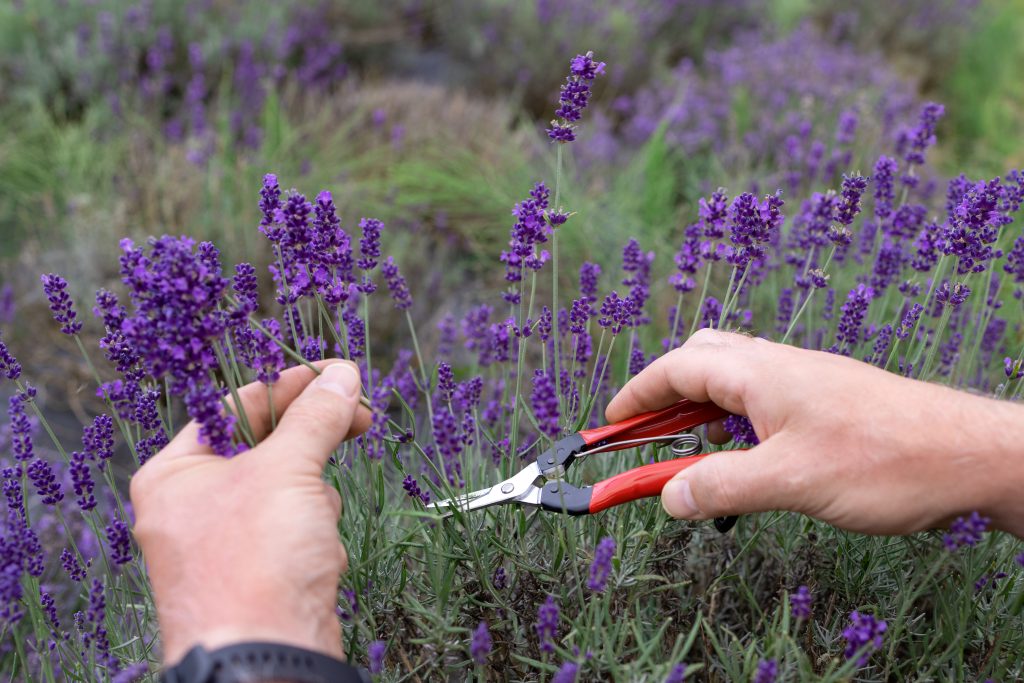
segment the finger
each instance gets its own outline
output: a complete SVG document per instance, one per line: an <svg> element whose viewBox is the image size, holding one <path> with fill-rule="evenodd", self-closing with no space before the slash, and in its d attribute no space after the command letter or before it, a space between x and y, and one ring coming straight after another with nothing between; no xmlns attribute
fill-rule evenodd
<svg viewBox="0 0 1024 683"><path fill-rule="evenodd" d="M683 398L701 402L711 401L731 412L743 413L743 393L752 371L756 370L755 357L763 353L765 346L744 335L707 329L702 329L689 338L684 345L659 358L628 382L612 400L605 411L608 421L617 422L642 412L663 408Z"/></svg>
<svg viewBox="0 0 1024 683"><path fill-rule="evenodd" d="M714 454L682 471L666 484L662 491L662 505L672 517L691 519L708 519L723 516L784 509L799 510L807 492L812 487L809 474L804 467L793 473L786 463L794 461L785 457L781 439L773 439L747 451L727 451Z"/></svg>
<svg viewBox="0 0 1024 683"><path fill-rule="evenodd" d="M343 506L342 498L338 490L333 486L327 482L323 482L323 484L327 498L336 519L340 519Z"/></svg>
<svg viewBox="0 0 1024 683"><path fill-rule="evenodd" d="M328 364L317 379L309 384L289 406L282 416L276 429L261 445L260 450L283 460L307 466L320 473L331 454L348 434L360 405L359 401L361 386L359 370L355 364L347 361Z"/></svg>
<svg viewBox="0 0 1024 683"><path fill-rule="evenodd" d="M282 371L279 380L269 387L260 381L240 387L237 392L244 416L254 440L258 443L263 440L270 431L275 417L280 417L288 407L317 376L313 370L305 366L298 366ZM173 457L178 454L204 454L213 455L213 451L207 445L199 443L199 424L191 420L159 455L163 457ZM365 431L370 425L370 412L364 409L357 412L348 437L355 436ZM337 360L327 360L312 363L317 369L322 369ZM234 406L234 398L228 395L227 400L229 406ZM236 421L235 430L241 429L241 425ZM271 409L271 397L273 401L273 413Z"/></svg>

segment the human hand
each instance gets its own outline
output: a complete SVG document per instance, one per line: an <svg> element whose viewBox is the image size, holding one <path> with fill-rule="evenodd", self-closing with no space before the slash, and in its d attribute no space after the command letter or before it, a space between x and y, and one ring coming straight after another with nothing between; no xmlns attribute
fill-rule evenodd
<svg viewBox="0 0 1024 683"><path fill-rule="evenodd" d="M136 519L133 531L145 558L159 618L165 663L173 664L198 643L209 649L244 641L271 641L310 649L343 658L340 628L335 612L338 576L347 568L347 555L336 530L343 503L337 491L320 478L329 456L343 439L363 432L369 424L369 412L359 404L360 383L358 367L349 362L325 361L314 364L324 371L318 378L310 368L296 367L285 371L271 389L278 425L272 432L267 386L256 382L239 389L239 397L258 445L233 459L224 459L199 443L197 423L190 423L132 477L130 494Z"/></svg>
<svg viewBox="0 0 1024 683"><path fill-rule="evenodd" d="M983 398L934 384L907 379L850 358L778 344L761 339L706 329L696 333L681 347L660 358L626 384L606 408L608 421L618 421L640 412L662 408L682 398L711 402L750 419L761 444L746 452L716 454L681 472L662 489L664 508L675 517L699 519L772 510L795 510L849 530L877 534L901 534L944 525L956 515L976 510L992 518L995 526L1024 537L1024 456L1024 408L1007 402ZM711 440L721 442L729 440L720 423L708 427Z"/></svg>

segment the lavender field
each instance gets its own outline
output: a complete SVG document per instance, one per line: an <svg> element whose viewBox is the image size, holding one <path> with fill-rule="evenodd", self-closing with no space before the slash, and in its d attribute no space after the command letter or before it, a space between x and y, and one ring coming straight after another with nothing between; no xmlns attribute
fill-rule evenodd
<svg viewBox="0 0 1024 683"><path fill-rule="evenodd" d="M1010 401L1024 398L1024 0L352 0L251 3L216 0L8 0L0 3L0 307L0 470L6 507L0 520L0 678L13 681L157 681L164 651L145 563L133 535L129 480L192 419L201 441L224 458L242 458L259 440L246 415L225 410L250 381L273 386L287 368L339 357L358 363L373 423L365 434L338 447L323 475L345 504L338 530L349 556L336 596L345 654L379 681L1024 681L1024 544L969 510L945 528L904 536L859 535L789 511L741 516L733 531L670 518L655 497L580 517L503 505L441 518L428 504L489 486L513 475L562 436L605 423L605 405L631 377L705 328L729 330L855 359L893 373ZM584 484L672 456L650 445L588 458L572 475ZM731 451L760 443L749 420L727 419Z"/></svg>

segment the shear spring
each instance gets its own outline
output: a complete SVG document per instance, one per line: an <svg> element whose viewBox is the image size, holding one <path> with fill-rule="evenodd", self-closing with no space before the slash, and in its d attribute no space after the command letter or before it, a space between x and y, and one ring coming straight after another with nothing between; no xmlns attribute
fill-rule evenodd
<svg viewBox="0 0 1024 683"><path fill-rule="evenodd" d="M674 457L689 457L699 454L703 449L702 440L697 434L683 433L674 435L656 436L611 442L584 452L576 459L580 459L598 453L621 449L625 446L639 446L650 444L657 446L668 445Z"/></svg>

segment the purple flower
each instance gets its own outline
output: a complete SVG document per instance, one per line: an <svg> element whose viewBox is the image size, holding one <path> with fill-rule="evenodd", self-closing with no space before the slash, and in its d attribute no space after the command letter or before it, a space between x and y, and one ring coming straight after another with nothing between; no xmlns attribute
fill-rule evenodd
<svg viewBox="0 0 1024 683"><path fill-rule="evenodd" d="M591 85L598 75L603 74L606 66L604 62L596 62L593 58L593 52L588 52L584 55L578 55L571 61L570 74L561 88L558 107L555 112L556 120L551 121L551 128L547 129L548 137L554 141L567 143L575 140L575 125L581 118L583 109L588 105L591 94Z"/></svg>
<svg viewBox="0 0 1024 683"><path fill-rule="evenodd" d="M893 334L893 328L891 324L885 324L879 331L874 344L871 355L867 357L866 361L880 364L885 358L885 354L889 349Z"/></svg>
<svg viewBox="0 0 1024 683"><path fill-rule="evenodd" d="M904 340L908 338L913 331L924 310L924 306L916 302L907 312L900 325L895 332L897 339Z"/></svg>
<svg viewBox="0 0 1024 683"><path fill-rule="evenodd" d="M968 517L958 517L951 525L948 533L943 535L943 542L946 549L952 552L964 547L972 547L980 542L991 520L986 517L980 515L977 511L973 511Z"/></svg>
<svg viewBox="0 0 1024 683"><path fill-rule="evenodd" d="M597 263L585 262L580 266L579 277L580 291L581 297L591 304L597 302L597 294L598 282L601 272L601 267Z"/></svg>
<svg viewBox="0 0 1024 683"><path fill-rule="evenodd" d="M937 290L935 294L936 300L940 305L947 306L956 309L967 300L971 292L970 288L965 283L959 282L951 284L947 280Z"/></svg>
<svg viewBox="0 0 1024 683"><path fill-rule="evenodd" d="M859 343L863 321L870 303L874 296L874 289L861 283L849 293L847 300L841 308L842 313L837 330L837 342L830 350L835 353L840 353L844 355L850 355L852 348Z"/></svg>
<svg viewBox="0 0 1024 683"><path fill-rule="evenodd" d="M202 243L197 247L191 239L166 236L148 241L148 251L137 247L129 240L122 240L121 272L122 280L128 289L135 310L126 316L120 326L125 339L142 360L149 373L157 380L167 378L171 394L184 395L190 417L201 422L200 438L220 455L232 455L238 450L232 443L234 418L220 410L219 401L226 392L211 382L210 374L219 370L216 350L223 340L230 320L220 305L229 281L222 276L218 251L210 243Z"/></svg>
<svg viewBox="0 0 1024 683"><path fill-rule="evenodd" d="M922 109L918 125L911 130L908 137L909 148L906 152L904 158L907 163L920 165L925 162L924 152L936 143L935 130L938 122L943 116L945 111L942 105L934 103L926 103Z"/></svg>
<svg viewBox="0 0 1024 683"><path fill-rule="evenodd" d="M531 191L529 197L516 205L512 212L516 219L510 231L509 250L501 252L500 259L506 266L505 278L508 283L521 282L523 267L538 271L548 259L547 251L537 251L536 246L547 241L550 228L545 218L546 211L549 205L549 191L543 183L537 183ZM502 296L510 303L519 303L519 292L511 289Z"/></svg>
<svg viewBox="0 0 1024 683"><path fill-rule="evenodd" d="M874 182L874 216L882 221L889 217L893 209L893 201L895 197L894 186L894 176L898 169L898 165L895 160L882 155L876 163L872 178Z"/></svg>
<svg viewBox="0 0 1024 683"><path fill-rule="evenodd" d="M775 683L778 675L778 663L773 659L764 659L759 662L753 679L753 683Z"/></svg>
<svg viewBox="0 0 1024 683"><path fill-rule="evenodd" d="M382 273L384 277L395 306L398 310L406 310L412 306L412 297L407 285L404 277L400 274L399 270L392 257L388 256L382 267Z"/></svg>
<svg viewBox="0 0 1024 683"><path fill-rule="evenodd" d="M586 298L580 298L573 301L569 314L569 329L572 334L577 335L581 335L585 333L587 324L593 311L591 306Z"/></svg>
<svg viewBox="0 0 1024 683"><path fill-rule="evenodd" d="M615 539L609 536L601 539L595 551L595 556L590 568L590 574L587 583L589 589L599 593L604 591L612 568L612 562L616 548Z"/></svg>
<svg viewBox="0 0 1024 683"><path fill-rule="evenodd" d="M84 452L75 451L70 454L70 471L75 493L78 497L76 501L82 511L87 511L96 507L97 502L93 494L95 485L90 472L86 456Z"/></svg>
<svg viewBox="0 0 1024 683"><path fill-rule="evenodd" d="M846 641L845 658L851 659L860 653L857 659L858 666L865 666L871 654L881 648L883 643L883 636L887 629L887 623L883 620L878 620L872 615L853 611L850 615L851 625L844 630L842 635Z"/></svg>
<svg viewBox="0 0 1024 683"><path fill-rule="evenodd" d="M835 210L834 220L844 226L849 226L861 209L861 198L867 187L867 178L860 176L843 176L841 199Z"/></svg>
<svg viewBox="0 0 1024 683"><path fill-rule="evenodd" d="M80 582L84 580L86 576L86 570L79 561L76 555L71 552L68 548L64 548L61 553L60 557L62 566L70 579L75 582Z"/></svg>
<svg viewBox="0 0 1024 683"><path fill-rule="evenodd" d="M1020 360L1016 360L1009 357L1004 357L1004 371L1007 378L1010 381L1018 379L1024 375L1024 364Z"/></svg>
<svg viewBox="0 0 1024 683"><path fill-rule="evenodd" d="M686 663L678 663L670 671L667 677L665 678L664 683L684 683L686 672Z"/></svg>
<svg viewBox="0 0 1024 683"><path fill-rule="evenodd" d="M27 469L27 473L43 503L47 505L54 506L65 497L57 480L49 463L41 459L35 459Z"/></svg>
<svg viewBox="0 0 1024 683"><path fill-rule="evenodd" d="M113 419L108 415L102 414L96 416L91 424L83 427L83 444L86 455L93 461L98 463L100 469L102 470L106 463L113 455Z"/></svg>
<svg viewBox="0 0 1024 683"><path fill-rule="evenodd" d="M0 372L10 380L17 380L21 374L21 365L14 356L10 353L8 347L0 337Z"/></svg>
<svg viewBox="0 0 1024 683"><path fill-rule="evenodd" d="M537 423L544 434L553 439L561 433L559 403L553 379L540 368L534 371L533 384L533 390L531 396L531 403Z"/></svg>
<svg viewBox="0 0 1024 683"><path fill-rule="evenodd" d="M409 497L414 498L418 498L425 504L429 504L431 493L428 491L421 490L421 489L416 479L411 475L406 475L402 482L403 488Z"/></svg>
<svg viewBox="0 0 1024 683"><path fill-rule="evenodd" d="M143 678L143 676L149 672L149 663L145 661L141 661L130 665L120 671L111 677L111 683L135 683Z"/></svg>
<svg viewBox="0 0 1024 683"><path fill-rule="evenodd" d="M552 678L550 683L575 683L578 673L579 668L577 664L567 660L559 669Z"/></svg>
<svg viewBox="0 0 1024 683"><path fill-rule="evenodd" d="M792 616L796 619L809 619L812 614L812 607L813 597L809 589L806 585L802 585L789 597Z"/></svg>
<svg viewBox="0 0 1024 683"><path fill-rule="evenodd" d="M555 651L553 640L558 637L560 609L553 595L549 595L546 600L540 607L538 611L538 618L534 628L540 643L541 651L549 653Z"/></svg>
<svg viewBox="0 0 1024 683"><path fill-rule="evenodd" d="M976 593L980 592L987 587L993 590L997 587L997 582L1009 576L1004 572L1000 571L990 575L988 574L983 575L974 583L974 589Z"/></svg>
<svg viewBox="0 0 1024 683"><path fill-rule="evenodd" d="M129 530L128 526L120 519L115 516L110 525L105 527L105 534L109 546L111 559L114 564L118 566L132 562L131 544Z"/></svg>
<svg viewBox="0 0 1024 683"><path fill-rule="evenodd" d="M507 575L504 567L498 567L493 574L492 583L496 590L502 590L507 587Z"/></svg>
<svg viewBox="0 0 1024 683"><path fill-rule="evenodd" d="M362 234L359 245L360 249L360 256L356 266L365 271L369 271L375 268L381 255L380 242L381 235L384 225L381 221L371 218L362 218L359 224Z"/></svg>
<svg viewBox="0 0 1024 683"><path fill-rule="evenodd" d="M734 442L739 445L747 445L754 446L759 444L760 442L750 421L747 417L736 415L731 415L724 420L723 425L726 431L731 435Z"/></svg>
<svg viewBox="0 0 1024 683"><path fill-rule="evenodd" d="M16 393L9 398L9 406L8 410L10 447L11 452L16 462L26 462L34 458L34 447L32 439L33 426L25 411L25 405L34 393L32 389L28 394Z"/></svg>
<svg viewBox="0 0 1024 683"><path fill-rule="evenodd" d="M371 674L378 675L383 672L383 662L387 646L386 641L376 640L370 643L367 649L368 663L368 669Z"/></svg>
<svg viewBox="0 0 1024 683"><path fill-rule="evenodd" d="M52 633L56 635L60 627L60 622L58 618L56 606L53 596L47 593L41 586L39 590L40 596L40 606L49 623Z"/></svg>
<svg viewBox="0 0 1024 683"><path fill-rule="evenodd" d="M62 325L61 332L67 335L75 335L82 329L82 323L77 318L70 296L67 291L67 283L61 276L54 274L43 274L41 278L46 296L55 321Z"/></svg>
<svg viewBox="0 0 1024 683"><path fill-rule="evenodd" d="M475 663L479 665L483 665L492 649L492 639L485 621L480 621L479 625L472 634L470 649L471 656Z"/></svg>
<svg viewBox="0 0 1024 683"><path fill-rule="evenodd" d="M784 220L781 210L784 203L781 197L781 190L772 195L767 195L760 203L753 193L743 193L734 199L729 209L730 231L730 241L736 246L727 260L738 268L745 268L751 261L761 258L764 253L764 245L768 243Z"/></svg>

